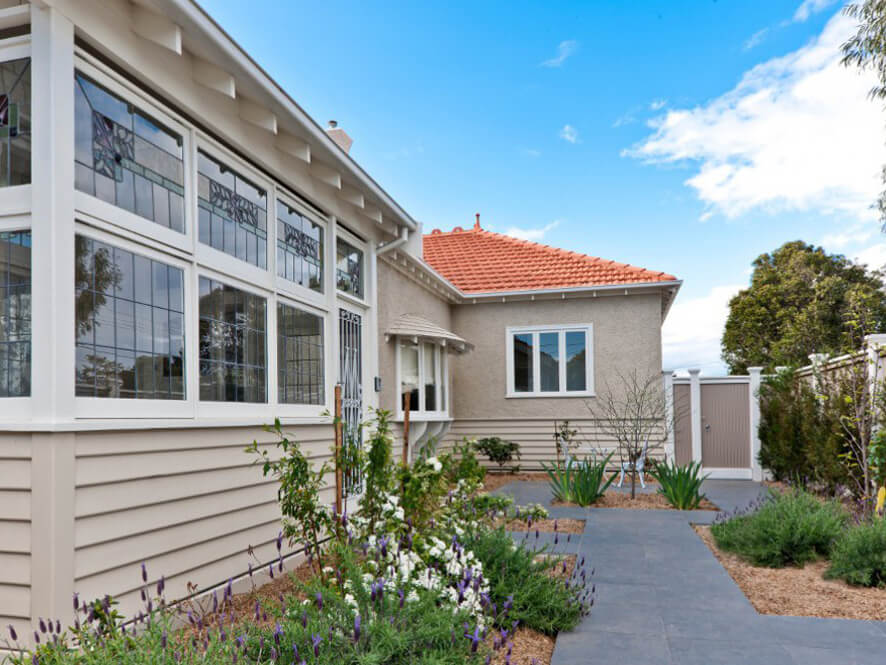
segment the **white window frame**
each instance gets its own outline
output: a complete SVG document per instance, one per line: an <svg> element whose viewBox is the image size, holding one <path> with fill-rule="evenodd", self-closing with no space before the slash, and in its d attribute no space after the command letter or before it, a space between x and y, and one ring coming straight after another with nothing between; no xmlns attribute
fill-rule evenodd
<svg viewBox="0 0 886 665"><path fill-rule="evenodd" d="M106 397L87 397L74 395L75 415L76 419L139 418L192 418L197 397L193 390L199 390L199 382L195 383L193 355L199 352L199 341L193 346L198 333L198 322L194 315L192 290L190 262L119 235L86 225L78 218L75 222L75 233L148 258L182 270L183 274L185 365L184 370L185 400L162 400ZM70 339L72 344L77 344L72 329ZM70 287L73 293L75 286L73 273Z"/></svg>
<svg viewBox="0 0 886 665"><path fill-rule="evenodd" d="M196 163L192 161L196 155L193 149L193 134L186 124L150 98L144 90L109 74L103 68L96 66L90 57L78 49L75 56L74 70L71 74L71 83L73 87L76 72L80 71L113 93L136 106L152 116L182 137L184 188L184 233L180 233L84 192L79 191L73 182L75 213L83 213L140 236L153 239L175 248L191 252L195 238L194 212L196 204Z"/></svg>
<svg viewBox="0 0 886 665"><path fill-rule="evenodd" d="M506 361L506 398L571 397L595 397L594 378L593 323L586 324L567 324L507 327L505 337ZM567 332L584 332L586 336L586 354L585 359L586 389L582 391L566 391L566 358L565 337ZM539 335L542 333L557 333L559 341L558 353L559 363L559 391L541 391ZM531 334L533 339L532 361L533 365L533 388L531 392L518 392L514 390L514 336L520 334Z"/></svg>
<svg viewBox="0 0 886 665"><path fill-rule="evenodd" d="M27 215L30 219L31 199L31 184L0 187L0 215ZM31 67L33 73L33 59L31 54L30 33L0 41L0 63L25 58L32 58ZM32 179L33 175L33 152L32 154Z"/></svg>
<svg viewBox="0 0 886 665"><path fill-rule="evenodd" d="M327 309L295 300L284 295L280 295L273 299L274 351L273 365L274 369L273 376L268 381L273 381L276 409L282 417L321 417L323 413L329 410L329 393L328 360L331 348L330 337L333 333ZM321 404L317 405L307 404L292 404L279 401L279 379L278 348L279 336L277 324L277 304L282 304L320 317L322 322L323 346L323 392ZM267 391L270 397L270 385ZM272 360L268 358L269 366Z"/></svg>
<svg viewBox="0 0 886 665"><path fill-rule="evenodd" d="M328 222L323 217L317 214L281 187L277 186L273 209L273 246L269 248L269 254L268 265L271 265L270 252L273 252L274 277L276 290L284 296L311 303L316 307L328 310L328 300L327 293L329 289L330 271L327 259L328 253L326 249L329 244L333 242L330 238ZM323 261L323 290L317 292L293 282L277 274L276 258L277 254L277 214L276 207L279 202L294 209L315 224L322 228L324 240ZM335 280L335 267L332 265L332 280ZM271 231L269 230L269 243L271 238Z"/></svg>
<svg viewBox="0 0 886 665"><path fill-rule="evenodd" d="M446 347L437 342L405 336L396 336L393 340L395 344L395 359L396 420L402 420L404 416L402 397L402 374L401 345L407 344L418 347L419 392L419 410L410 410L410 420L419 421L449 420L451 399L449 387L449 370L448 353ZM444 389L444 408L433 411L424 410L425 400L425 363L423 349L424 344L430 344L435 349L435 386Z"/></svg>

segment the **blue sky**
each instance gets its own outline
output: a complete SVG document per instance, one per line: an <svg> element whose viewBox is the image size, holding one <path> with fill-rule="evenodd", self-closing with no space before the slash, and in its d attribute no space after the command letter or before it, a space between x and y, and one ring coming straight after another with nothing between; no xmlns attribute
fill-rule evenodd
<svg viewBox="0 0 886 665"><path fill-rule="evenodd" d="M886 248L870 205L877 193L879 166L886 161L883 111L865 97L873 77L838 66L838 48L853 27L834 0L660 0L539 3L285 2L266 0L203 0L205 8L320 124L334 118L355 140L351 153L427 230L470 224L478 211L486 228L678 275L685 283L664 329L665 367L701 366L707 374L719 372L719 338L729 297L748 280L750 262L761 253L798 238L879 266L886 262Z"/></svg>

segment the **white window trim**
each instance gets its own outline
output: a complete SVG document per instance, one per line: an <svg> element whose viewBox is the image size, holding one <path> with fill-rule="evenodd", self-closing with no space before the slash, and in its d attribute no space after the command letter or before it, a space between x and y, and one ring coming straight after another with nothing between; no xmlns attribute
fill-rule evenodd
<svg viewBox="0 0 886 665"><path fill-rule="evenodd" d="M328 357L330 352L330 336L332 332L329 313L315 306L283 296L276 296L274 306L274 345L275 349L273 361L274 369L273 377L269 377L269 381L273 381L275 398L277 409L281 417L320 417L324 412L328 411L329 397ZM320 317L322 322L323 346L323 357L322 361L324 373L323 380L323 392L321 404L317 405L284 403L279 401L279 376L278 353L277 349L279 340L276 315L277 304L282 304ZM271 361L269 357L268 361L269 365Z"/></svg>
<svg viewBox="0 0 886 665"><path fill-rule="evenodd" d="M193 418L196 399L192 386L192 349L199 351L198 347L191 346L198 333L197 321L191 316L191 303L190 262L162 252L148 246L119 235L85 225L81 222L75 221L75 233L145 257L179 269L183 271L184 323L185 373L184 379L185 391L185 400L155 400L128 398L74 396L75 418L80 419L135 418ZM72 330L70 336L71 344L77 344ZM73 275L71 275L71 291L75 288Z"/></svg>
<svg viewBox="0 0 886 665"><path fill-rule="evenodd" d="M78 50L75 57L75 68L71 75L72 86L78 70L112 92L154 117L182 137L184 188L184 233L180 233L89 194L79 191L73 184L75 212L81 212L139 235L155 239L170 246L190 252L193 246L195 227L193 218L189 218L192 193L196 183L190 174L191 170L196 172L196 164L191 162L192 156L196 154L192 149L193 137L191 130L178 119L146 95L145 91L124 82L97 66L84 54Z"/></svg>
<svg viewBox="0 0 886 665"><path fill-rule="evenodd" d="M404 417L404 410L402 404L402 364L400 351L402 344L406 343L418 347L419 395L419 410L410 410L410 421L427 421L450 420L450 409L451 397L449 389L449 370L448 353L445 347L438 343L404 336L397 336L393 339L395 346L395 360L396 420L402 421ZM425 403L424 356L422 347L425 343L433 346L435 350L435 375L436 387L444 389L444 408L436 411L427 411L423 408Z"/></svg>
<svg viewBox="0 0 886 665"><path fill-rule="evenodd" d="M330 268L327 264L327 255L326 248L331 242L328 223L324 218L312 211L295 197L289 194L284 188L277 185L273 211L273 246L269 248L269 268L271 264L270 251L274 254L274 265L273 276L276 289L283 294L311 303L316 307L328 309L327 291L329 290ZM292 208L315 224L323 229L324 244L323 267L323 287L320 293L293 282L277 274L276 258L277 254L277 213L276 209L277 201ZM335 269L333 265L331 274L334 281ZM272 234L269 228L269 241Z"/></svg>
<svg viewBox="0 0 886 665"><path fill-rule="evenodd" d="M594 348L593 323L584 324L565 324L530 326L507 327L505 334L506 364L506 398L571 397L592 397L596 396L594 384ZM565 332L579 331L586 333L586 389L582 391L566 391ZM538 342L540 333L559 333L559 385L561 389L557 391L541 391L540 366L539 359L540 351ZM518 392L514 390L514 369L513 344L514 336L520 334L533 334L533 390L529 392Z"/></svg>
<svg viewBox="0 0 886 665"><path fill-rule="evenodd" d="M369 291L370 287L368 277L369 246L367 242L362 240L342 226L336 224L336 231L335 240L332 249L332 256L331 277L337 297L364 308L369 307ZM363 254L363 273L362 277L363 285L363 297L361 298L337 288L337 253L339 236L349 244L360 250Z"/></svg>

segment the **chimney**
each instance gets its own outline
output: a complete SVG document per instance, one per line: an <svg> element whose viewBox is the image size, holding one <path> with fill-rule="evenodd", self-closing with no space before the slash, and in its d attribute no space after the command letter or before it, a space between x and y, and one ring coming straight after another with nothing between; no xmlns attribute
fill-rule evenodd
<svg viewBox="0 0 886 665"><path fill-rule="evenodd" d="M344 152L349 153L351 147L353 143L353 139L342 129L338 127L338 123L334 120L330 120L326 129L327 133L330 137Z"/></svg>
<svg viewBox="0 0 886 665"><path fill-rule="evenodd" d="M475 217L476 219L475 223L473 228L476 230L482 230L482 228L480 224L480 213L476 213Z"/></svg>

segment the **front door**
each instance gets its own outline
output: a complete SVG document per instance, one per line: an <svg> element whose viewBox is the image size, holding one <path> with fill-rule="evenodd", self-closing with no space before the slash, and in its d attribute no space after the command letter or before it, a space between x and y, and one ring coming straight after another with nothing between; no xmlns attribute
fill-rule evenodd
<svg viewBox="0 0 886 665"><path fill-rule="evenodd" d="M347 309L339 308L339 347L340 353L339 382L342 387L342 401L343 443L346 460L354 460L354 454L362 448L363 389L362 376L362 315ZM362 491L362 481L358 467L346 464L343 475L343 492L346 497L358 494Z"/></svg>

